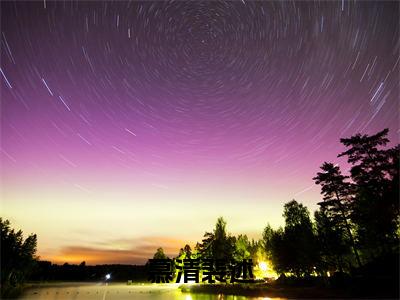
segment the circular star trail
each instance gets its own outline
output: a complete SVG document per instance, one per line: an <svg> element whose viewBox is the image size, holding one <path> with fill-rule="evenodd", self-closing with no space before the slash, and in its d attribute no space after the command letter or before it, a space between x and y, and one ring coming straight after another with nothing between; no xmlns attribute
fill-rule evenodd
<svg viewBox="0 0 400 300"><path fill-rule="evenodd" d="M171 199L185 199L192 204L194 195L223 204L234 198L240 210L251 200L258 205L281 204L295 197L313 206L319 200L319 192L311 180L324 160L341 162L335 157L342 149L338 139L358 133L373 133L388 127L393 142L398 134L399 66L399 2L371 1L360 2L340 1L271 1L257 2L243 1L81 2L2 2L1 53L1 93L2 137L1 154L4 183L9 184L4 206L18 198L28 201L33 192L17 197L15 190L33 186L50 197L70 192L83 203L100 195L116 203L141 203L143 194L152 189L162 191L145 203L170 203ZM115 199L112 189L128 195L124 200ZM132 187L140 186L140 193Z"/></svg>

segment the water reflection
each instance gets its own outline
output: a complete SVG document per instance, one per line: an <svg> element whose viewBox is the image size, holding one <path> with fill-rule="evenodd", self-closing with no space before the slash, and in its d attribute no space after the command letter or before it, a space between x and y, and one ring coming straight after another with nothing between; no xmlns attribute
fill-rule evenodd
<svg viewBox="0 0 400 300"><path fill-rule="evenodd" d="M274 300L283 299L281 298L253 297L226 295L196 294L182 293L176 285L153 285L149 284L141 285L112 284L107 286L99 284L89 283L54 283L31 288L25 291L20 299L27 300L65 300L69 299L78 300L133 300L131 299L148 300L152 299L159 300L166 300L168 299L177 300L237 300L252 299L265 300L269 299Z"/></svg>

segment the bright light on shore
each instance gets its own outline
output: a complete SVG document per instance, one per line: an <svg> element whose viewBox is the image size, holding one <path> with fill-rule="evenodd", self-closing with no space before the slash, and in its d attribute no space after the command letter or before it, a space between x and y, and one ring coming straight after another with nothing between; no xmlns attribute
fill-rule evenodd
<svg viewBox="0 0 400 300"><path fill-rule="evenodd" d="M111 276L110 274L106 274L105 277L106 280L108 280L112 277Z"/></svg>
<svg viewBox="0 0 400 300"><path fill-rule="evenodd" d="M267 263L262 261L263 262L259 262L259 267L261 271L266 272L268 270L268 266Z"/></svg>
<svg viewBox="0 0 400 300"><path fill-rule="evenodd" d="M276 273L273 269L270 261L266 260L259 260L254 270L254 276L255 274L256 278L263 279L267 278L271 279L272 278L276 279L278 277Z"/></svg>

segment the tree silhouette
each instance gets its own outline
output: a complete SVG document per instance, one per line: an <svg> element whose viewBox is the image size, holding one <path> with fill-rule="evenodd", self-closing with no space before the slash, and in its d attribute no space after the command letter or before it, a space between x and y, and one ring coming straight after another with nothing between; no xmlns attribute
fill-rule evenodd
<svg viewBox="0 0 400 300"><path fill-rule="evenodd" d="M37 236L34 234L29 235L24 241L22 230L16 231L12 229L8 220L3 221L0 217L1 243L1 292L3 297L9 297L13 290L22 284L32 270L36 262L36 256L35 256L37 244Z"/></svg>
<svg viewBox="0 0 400 300"><path fill-rule="evenodd" d="M166 259L168 258L164 252L163 248L161 247L159 247L153 257L153 259Z"/></svg>
<svg viewBox="0 0 400 300"><path fill-rule="evenodd" d="M190 245L186 244L183 248L180 249L178 256L178 258L183 259L187 258L188 259L192 258L194 254L191 249Z"/></svg>
<svg viewBox="0 0 400 300"><path fill-rule="evenodd" d="M236 241L235 237L234 237L226 233L226 222L221 216L217 221L213 233L206 232L202 241L202 243L197 245L197 249L201 257L204 257L216 259L225 259L230 260L234 258L235 245Z"/></svg>
<svg viewBox="0 0 400 300"><path fill-rule="evenodd" d="M308 209L297 201L293 200L284 205L284 211L283 215L285 219L284 238L291 254L288 258L289 258L288 266L290 267L290 271L297 276L307 276L312 272L318 260L318 254L316 240L313 230L313 226L310 218Z"/></svg>
<svg viewBox="0 0 400 300"><path fill-rule="evenodd" d="M389 142L387 136L389 130L385 129L373 135L364 135L358 134L349 138L345 138L340 140L348 149L338 156L347 156L348 161L352 166L350 171L352 180L355 184L354 197L352 205L353 210L352 215L352 219L356 226L358 238L363 246L364 250L371 254L391 251L392 247L398 244L398 234L396 233L399 223L399 146L389 149L380 149Z"/></svg>
<svg viewBox="0 0 400 300"><path fill-rule="evenodd" d="M270 253L273 266L276 272L280 274L291 271L290 264L290 254L291 256L290 249L287 239L285 238L285 234L283 228L279 228L278 230L267 231L269 235L264 235L265 240L264 242L267 246L269 253Z"/></svg>
<svg viewBox="0 0 400 300"><path fill-rule="evenodd" d="M322 207L314 213L315 223L320 254L321 254L320 270L327 271L332 271L332 273L337 270L343 273L345 263L344 258L350 251L351 248L348 239L345 234L345 229L342 227L337 225L333 219L329 218L325 208Z"/></svg>
<svg viewBox="0 0 400 300"><path fill-rule="evenodd" d="M317 240L313 230L312 222L310 218L308 209L297 201L293 200L284 205L284 211L283 215L285 219L285 227L275 231L268 225L265 229L263 235L263 241L267 256L272 260L275 269L279 274L291 273L298 277L308 276L314 271L314 267L318 264L319 259L318 255Z"/></svg>
<svg viewBox="0 0 400 300"><path fill-rule="evenodd" d="M343 176L338 166L326 162L321 166L322 172L318 172L316 177L313 178L316 184L321 184L321 192L323 195L323 202L317 203L323 208L323 212L330 221L329 224L341 228L339 227L345 228L351 243L358 266L361 266L360 258L355 244L355 240L351 231L351 227L349 221L351 211L350 206L351 205L352 185L344 180L350 178L347 176Z"/></svg>
<svg viewBox="0 0 400 300"><path fill-rule="evenodd" d="M262 242L265 254L267 258L268 259L272 260L273 258L273 250L272 252L273 245L273 241L274 231L270 225L268 223L263 232Z"/></svg>

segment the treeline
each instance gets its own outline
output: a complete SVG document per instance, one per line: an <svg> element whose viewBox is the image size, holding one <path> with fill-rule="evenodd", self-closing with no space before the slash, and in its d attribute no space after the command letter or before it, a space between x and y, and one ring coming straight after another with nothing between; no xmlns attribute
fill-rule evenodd
<svg viewBox="0 0 400 300"><path fill-rule="evenodd" d="M342 278L370 278L372 284L391 283L393 287L398 287L399 267L399 238L400 234L399 199L399 145L392 148L384 148L389 142L387 137L388 128L373 135L363 135L359 134L339 140L347 149L337 156L347 158L349 174L345 176L338 165L328 162L322 164L321 169L313 179L321 188L322 201L318 203L319 207L312 219L309 211L304 205L293 200L285 204L283 215L286 225L275 230L268 224L264 230L263 237L260 241L250 241L246 235L233 236L227 233L225 220L219 218L213 232L206 232L202 241L192 250L188 244L182 248L178 257L236 259L252 258L256 268L261 260L271 261L274 270L281 278L290 277L294 278L327 277L333 276ZM167 258L160 247L153 258Z"/></svg>
<svg viewBox="0 0 400 300"><path fill-rule="evenodd" d="M314 179L316 183L320 185L323 199L319 204L320 208L315 214L316 226L319 240L325 247L321 253L325 269L337 269L341 270L350 264L359 267L373 261L377 258L398 251L399 242L399 145L388 149L382 149L389 141L387 137L388 128L371 136L358 134L349 138L344 138L339 141L348 149L337 156L346 157L350 167L349 175L343 175L338 165L326 162L321 166L321 170ZM351 251L353 259L346 258Z"/></svg>
<svg viewBox="0 0 400 300"><path fill-rule="evenodd" d="M220 259L229 261L233 260L238 261L245 259L251 259L262 255L263 248L261 245L261 241L250 240L246 235L240 235L236 237L228 233L226 228L227 224L223 217L219 217L212 232L206 232L201 243L197 243L193 250L190 245L186 244L183 248L180 249L179 253L176 257L172 257L172 259L182 259L189 258L193 259L202 258L213 259L215 260ZM159 247L153 257L153 259L165 259L170 258L164 252L163 248Z"/></svg>
<svg viewBox="0 0 400 300"><path fill-rule="evenodd" d="M22 289L22 285L24 282L30 275L32 271L36 266L37 256L36 258L37 237L34 233L24 239L22 230L17 231L12 228L9 221L1 218L0 219L1 254L0 277L1 297L13 297L18 295Z"/></svg>
<svg viewBox="0 0 400 300"><path fill-rule="evenodd" d="M327 278L327 282L337 286L346 286L353 292L369 296L387 295L391 297L399 297L399 248L400 226L399 203L399 145L384 149L389 142L387 137L388 128L373 135L363 135L359 134L339 140L347 149L337 156L347 158L349 173L344 175L337 164L324 162L320 170L313 179L321 188L322 201L318 202L319 208L314 214L314 221L310 217L310 213L306 207L294 200L284 205L285 226L274 231L269 225L264 229L263 240L265 253L272 261L274 268L285 282L285 276L304 279L309 277Z"/></svg>
<svg viewBox="0 0 400 300"><path fill-rule="evenodd" d="M103 265L87 266L84 261L78 265L70 264L66 263L62 265L53 264L48 261L42 261L36 256L37 246L37 237L34 233L24 239L22 231L13 229L9 221L0 218L1 254L0 276L1 280L1 298L13 298L19 296L23 289L25 281L100 281L104 280L106 274L111 274L112 280L121 281L125 281L130 280L143 282L147 280L147 271L146 266L124 265Z"/></svg>
<svg viewBox="0 0 400 300"><path fill-rule="evenodd" d="M399 250L399 145L388 149L383 149L389 142L387 137L388 128L374 135L363 135L359 134L339 140L347 149L337 157L346 157L350 168L349 175L343 175L339 166L328 162L322 164L321 169L312 180L321 187L322 201L318 203L319 208L314 214L314 221L310 216L309 209L294 200L285 204L283 215L286 225L276 230L267 225L260 241L250 241L246 235L233 236L227 233L225 220L219 218L213 232L206 232L201 243L197 243L193 252L187 244L178 256L203 257L233 259L253 258L257 263L263 256L272 261L273 267L278 274L302 277L313 275L328 276L336 272L349 273L387 257L396 257ZM159 249L155 256L163 258L162 249ZM391 265L396 265L393 260Z"/></svg>

